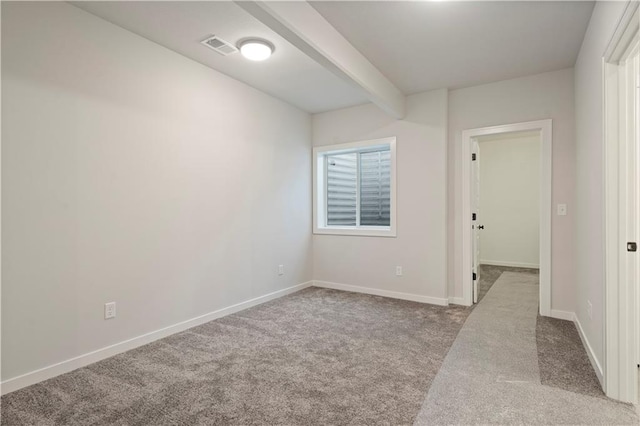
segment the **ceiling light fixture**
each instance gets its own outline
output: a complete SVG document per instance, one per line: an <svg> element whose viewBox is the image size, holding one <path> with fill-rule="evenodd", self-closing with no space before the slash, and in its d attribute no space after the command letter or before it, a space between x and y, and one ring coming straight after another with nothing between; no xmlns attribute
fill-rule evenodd
<svg viewBox="0 0 640 426"><path fill-rule="evenodd" d="M238 46L242 55L246 58L253 61L262 61L267 59L271 56L275 49L273 45L269 42L265 40L259 39L247 39L241 41Z"/></svg>

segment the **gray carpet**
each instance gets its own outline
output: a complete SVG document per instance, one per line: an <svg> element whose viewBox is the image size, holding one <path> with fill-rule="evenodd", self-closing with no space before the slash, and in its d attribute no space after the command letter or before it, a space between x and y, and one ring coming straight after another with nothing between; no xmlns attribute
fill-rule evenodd
<svg viewBox="0 0 640 426"><path fill-rule="evenodd" d="M606 399L600 392L574 326L569 322L538 317L538 275L529 271L515 273L494 267L485 276L487 295L475 309L435 306L359 294L313 288L234 314L2 397L1 425L71 425L356 424L457 424L639 424L633 408Z"/></svg>
<svg viewBox="0 0 640 426"><path fill-rule="evenodd" d="M12 393L2 397L2 425L155 425L268 424L272 425L313 424L411 424L418 413L431 383L471 309L455 306L443 307L325 289L311 288L289 296L222 318L75 371Z"/></svg>
<svg viewBox="0 0 640 426"><path fill-rule="evenodd" d="M509 267L505 266L489 265L482 264L479 268L478 298L478 303L482 300L491 287L503 272L517 272L533 274L539 276L539 270L530 268Z"/></svg>
<svg viewBox="0 0 640 426"><path fill-rule="evenodd" d="M552 386L569 391L601 398L606 398L591 364L574 323L570 321L538 316L536 330L536 339L538 351L538 360L541 384Z"/></svg>
<svg viewBox="0 0 640 426"><path fill-rule="evenodd" d="M579 393L602 398L606 398L591 364L574 323L570 321L561 320L538 315L536 325L536 342L541 384ZM534 269L487 265L480 265L479 300L483 298L503 272L516 272L532 274L539 278L539 269Z"/></svg>
<svg viewBox="0 0 640 426"><path fill-rule="evenodd" d="M540 379L536 342L536 323L538 311L538 277L532 274L504 272L469 316L435 378L415 423L420 425L481 424L557 424L638 425L638 418L633 407L602 398L598 398L543 385Z"/></svg>

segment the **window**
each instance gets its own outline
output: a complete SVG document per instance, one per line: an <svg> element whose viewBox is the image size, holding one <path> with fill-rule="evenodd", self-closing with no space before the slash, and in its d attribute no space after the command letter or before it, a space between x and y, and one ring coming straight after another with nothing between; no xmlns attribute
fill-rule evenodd
<svg viewBox="0 0 640 426"><path fill-rule="evenodd" d="M395 137L382 139L314 148L314 233L325 234L382 236L395 237Z"/></svg>

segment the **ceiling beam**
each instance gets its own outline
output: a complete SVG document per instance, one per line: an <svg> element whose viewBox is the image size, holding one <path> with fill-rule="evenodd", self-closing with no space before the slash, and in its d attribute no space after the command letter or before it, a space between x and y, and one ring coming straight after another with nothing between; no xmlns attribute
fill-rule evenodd
<svg viewBox="0 0 640 426"><path fill-rule="evenodd" d="M403 118L405 114L405 95L352 45L306 1L292 2L237 1L235 3L318 63L351 85L364 91L366 95L372 102L397 119Z"/></svg>

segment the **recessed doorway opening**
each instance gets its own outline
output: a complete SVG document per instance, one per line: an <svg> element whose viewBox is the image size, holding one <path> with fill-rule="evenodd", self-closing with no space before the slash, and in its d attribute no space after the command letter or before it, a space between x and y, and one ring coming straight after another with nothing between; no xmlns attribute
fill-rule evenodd
<svg viewBox="0 0 640 426"><path fill-rule="evenodd" d="M478 301L479 292L478 281L480 263L500 263L506 266L539 268L540 280L540 314L548 317L551 313L551 184L552 120L537 121L474 129L463 132L462 191L463 233L462 237L463 255L463 297L465 304L470 305ZM503 181L486 200L494 204L490 209L504 209L506 202L522 204L529 218L513 217L514 213L524 214L522 209L512 209L507 220L499 210L490 221L493 230L502 235L511 232L515 238L508 240L497 235L482 243L481 232L490 230L482 223L481 200L481 155L483 142L495 141L491 149L501 146L505 155L504 142L511 138L513 143L519 141L529 145L526 154L509 153L513 160L518 156L520 161L537 154L537 162L527 164L526 181L534 180L535 189L531 190L531 182L527 182L528 189L521 188L523 194L517 194L516 181L511 187ZM498 181L507 177L491 176L490 180ZM489 248L501 239L501 247ZM501 173L515 167L510 163ZM514 168L520 168L524 177L525 171L522 164ZM517 241L527 235L528 242ZM504 259L491 259L490 256L500 256ZM517 250L519 256L513 256Z"/></svg>
<svg viewBox="0 0 640 426"><path fill-rule="evenodd" d="M512 271L536 273L540 266L539 240L540 156L540 131L524 131L480 136L472 140L472 156L476 154L472 162L472 225L474 253L473 257L474 279L473 300L476 304L483 298L498 274L504 271Z"/></svg>

